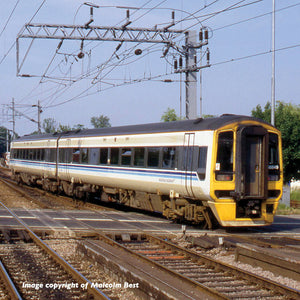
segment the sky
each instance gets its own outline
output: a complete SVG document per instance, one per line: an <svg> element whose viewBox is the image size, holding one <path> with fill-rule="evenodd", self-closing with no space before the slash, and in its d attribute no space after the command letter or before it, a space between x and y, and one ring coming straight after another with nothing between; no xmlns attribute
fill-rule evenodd
<svg viewBox="0 0 300 300"><path fill-rule="evenodd" d="M210 67L202 69L202 84L200 88L200 73L197 73L197 115L200 115L200 94L202 94L202 112L206 115L221 115L225 113L251 115L251 110L258 105L264 106L271 98L272 58L272 0L225 0L125 0L121 1L95 0L90 2L77 0L13 0L1 5L0 16L0 125L12 130L12 98L15 102L16 116L15 130L20 135L29 134L37 129L37 124L28 119L38 120L36 103L40 102L42 108L41 119L54 118L58 124L73 126L80 124L91 129L90 117L104 115L108 117L112 126L159 122L163 113L169 108L175 109L177 115L185 116L185 74L174 73L173 61L179 59L185 43L184 32L193 29L197 35L201 28L206 27L209 33L208 45L197 50L197 65L200 65L201 49L203 57L201 65L207 64L205 54L208 47L210 52ZM104 41L63 41L59 48L60 39L19 39L19 63L17 72L17 60L16 37L22 32L22 28L26 23L77 25L84 26L90 19L90 6L83 3L98 5L93 9L93 26L119 27L126 23L126 12L129 8L131 24L126 28L164 28L172 23L172 11L175 11L175 25L169 29L183 31L174 37L173 42L176 47L169 49L167 56L162 57L167 45L148 43L124 42L116 52L119 42ZM275 48L275 100L300 105L300 83L300 38L298 33L300 26L300 1L275 0L276 5ZM136 49L142 49L142 55L135 55ZM80 52L84 53L84 58L77 57Z"/></svg>

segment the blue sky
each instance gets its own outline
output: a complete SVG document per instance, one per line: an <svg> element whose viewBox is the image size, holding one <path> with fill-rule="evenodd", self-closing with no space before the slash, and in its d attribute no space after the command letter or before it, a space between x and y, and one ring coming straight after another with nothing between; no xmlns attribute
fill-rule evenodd
<svg viewBox="0 0 300 300"><path fill-rule="evenodd" d="M180 85L180 74L174 74L172 64L176 52L171 50L166 58L161 58L165 46L149 44L124 43L118 52L119 59L113 54L119 42L84 42L84 58L75 60L75 56L80 50L80 41L64 42L59 51L55 53L59 40L35 40L26 55L30 40L22 39L20 43L20 58L26 56L20 72L32 77L16 77L16 49L14 42L24 23L60 24L70 24L83 25L89 20L89 7L82 5L85 1L73 0L47 1L37 0L17 1L8 1L0 8L0 83L1 125L11 129L11 112L7 107L14 97L17 110L31 118L37 119L37 108L32 106L40 99L43 111L42 119L52 117L59 123L66 125L82 124L87 127L91 127L90 120L91 116L107 115L113 126L144 123L158 122L168 107L173 108L180 114L180 89L183 102L185 98L184 74ZM125 23L126 9L117 6L143 7L143 9L130 9L131 27L153 28L157 23L160 29L171 22L171 10L175 10L176 29L184 30L189 27L193 30L199 31L201 25L210 28L209 48L211 55L211 67L202 70L203 82L202 90L204 114L220 115L224 113L244 114L249 115L254 107L259 104L263 107L271 98L271 73L272 69L271 44L271 20L272 0L219 1L173 0L114 1L94 0L100 7L94 10L94 26L119 26ZM292 1L276 0L276 82L276 100L300 104L300 70L299 66L300 48L300 40L298 32L300 27L300 1ZM21 135L35 131L38 125L19 115L16 119L16 131ZM102 81L95 84L95 78L101 68ZM143 49L143 54L139 56L133 55L136 48ZM175 40L181 47L183 35ZM130 84L123 83L142 79L142 82ZM201 91L198 83L198 100ZM172 79L171 83L164 82L165 79ZM231 6L236 9L225 10ZM185 113L183 105L181 113ZM184 22L177 22L185 18Z"/></svg>

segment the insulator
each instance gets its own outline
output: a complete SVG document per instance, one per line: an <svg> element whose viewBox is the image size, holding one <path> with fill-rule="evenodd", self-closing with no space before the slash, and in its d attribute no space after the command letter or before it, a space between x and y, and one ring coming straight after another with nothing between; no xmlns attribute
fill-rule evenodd
<svg viewBox="0 0 300 300"><path fill-rule="evenodd" d="M182 68L183 64L183 60L181 56L179 58L179 68Z"/></svg>
<svg viewBox="0 0 300 300"><path fill-rule="evenodd" d="M128 10L127 9L126 16L128 20L130 16L130 11Z"/></svg>
<svg viewBox="0 0 300 300"><path fill-rule="evenodd" d="M194 55L194 63L196 66L197 62L197 55Z"/></svg>
<svg viewBox="0 0 300 300"><path fill-rule="evenodd" d="M209 64L210 58L210 51L208 47L207 49L206 55L207 61L208 65Z"/></svg>
<svg viewBox="0 0 300 300"><path fill-rule="evenodd" d="M93 7L90 7L90 15L93 16Z"/></svg>
<svg viewBox="0 0 300 300"><path fill-rule="evenodd" d="M203 40L203 30L201 29L199 33L199 41L202 42Z"/></svg>
<svg viewBox="0 0 300 300"><path fill-rule="evenodd" d="M172 11L172 19L174 22L175 16L175 11Z"/></svg>
<svg viewBox="0 0 300 300"><path fill-rule="evenodd" d="M205 41L206 40L208 40L208 29L206 28L204 32Z"/></svg>
<svg viewBox="0 0 300 300"><path fill-rule="evenodd" d="M176 60L174 60L174 69L177 70L178 68L178 61Z"/></svg>
<svg viewBox="0 0 300 300"><path fill-rule="evenodd" d="M135 51L135 55L139 55L142 54L142 50L140 49L136 49Z"/></svg>

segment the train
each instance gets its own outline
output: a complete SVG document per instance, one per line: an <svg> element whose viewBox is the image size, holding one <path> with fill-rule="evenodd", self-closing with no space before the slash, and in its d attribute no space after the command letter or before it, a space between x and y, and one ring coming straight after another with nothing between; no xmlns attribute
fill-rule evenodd
<svg viewBox="0 0 300 300"><path fill-rule="evenodd" d="M38 186L47 191L64 194L77 198L83 198L93 195L104 201L111 201L138 209L161 213L164 217L176 221L198 224L204 228L212 228L216 225L226 227L264 226L272 223L282 192L283 180L282 145L280 131L273 126L261 120L248 116L225 114L218 117L149 124L78 130L67 132L24 136L13 140L11 144L10 163L13 178L19 183Z"/></svg>

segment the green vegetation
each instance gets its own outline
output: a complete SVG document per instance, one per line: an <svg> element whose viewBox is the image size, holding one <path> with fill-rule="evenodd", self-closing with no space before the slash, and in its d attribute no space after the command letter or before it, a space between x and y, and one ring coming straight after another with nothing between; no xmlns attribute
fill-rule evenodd
<svg viewBox="0 0 300 300"><path fill-rule="evenodd" d="M165 122L169 122L176 121L180 120L180 117L177 116L175 109L172 109L168 107L166 113L165 111L161 118L161 121Z"/></svg>
<svg viewBox="0 0 300 300"><path fill-rule="evenodd" d="M57 125L57 123L54 118L47 118L43 120L42 127L45 133L64 132L74 130L78 130L87 129L81 124L77 124L73 126L61 124ZM111 126L111 125L108 117L103 115L102 115L98 117L92 117L90 121L94 128L112 127ZM31 134L37 134L37 132L36 131Z"/></svg>
<svg viewBox="0 0 300 300"><path fill-rule="evenodd" d="M300 179L300 105L295 105L278 101L276 105L275 112L275 124L277 128L281 131L282 137L283 160L284 170L284 181L289 182L293 178ZM252 116L258 118L262 119L268 122L272 121L271 120L271 106L269 102L268 102L262 111L261 105L257 105L255 109L252 110Z"/></svg>
<svg viewBox="0 0 300 300"><path fill-rule="evenodd" d="M111 127L110 120L107 116L101 115L98 117L92 117L90 121L94 128L100 128Z"/></svg>

